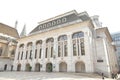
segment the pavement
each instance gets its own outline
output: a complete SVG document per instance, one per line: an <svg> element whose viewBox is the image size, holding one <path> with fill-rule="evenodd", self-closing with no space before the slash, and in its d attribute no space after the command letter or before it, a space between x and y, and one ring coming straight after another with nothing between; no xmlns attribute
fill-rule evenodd
<svg viewBox="0 0 120 80"><path fill-rule="evenodd" d="M90 73L92 74L86 73L68 73L54 72L0 72L0 80L103 80L101 76L97 75L98 74L94 74ZM104 80L114 80L116 79L106 78Z"/></svg>

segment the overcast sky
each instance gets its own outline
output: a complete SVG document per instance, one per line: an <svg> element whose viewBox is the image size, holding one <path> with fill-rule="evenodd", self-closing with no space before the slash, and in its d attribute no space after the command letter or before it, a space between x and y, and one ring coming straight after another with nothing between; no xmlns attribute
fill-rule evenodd
<svg viewBox="0 0 120 80"><path fill-rule="evenodd" d="M38 22L42 21L47 19L64 13L72 10L76 10L79 13L85 11L90 15L88 16L99 15L99 18L103 25L103 26L108 27L108 28L111 33L120 31L120 19L119 21L120 15L120 0L0 0L0 23L3 23L8 25L14 28L16 19L18 22L18 26L17 28L19 33L20 33L25 23L26 25L27 33L28 33L37 26Z"/></svg>

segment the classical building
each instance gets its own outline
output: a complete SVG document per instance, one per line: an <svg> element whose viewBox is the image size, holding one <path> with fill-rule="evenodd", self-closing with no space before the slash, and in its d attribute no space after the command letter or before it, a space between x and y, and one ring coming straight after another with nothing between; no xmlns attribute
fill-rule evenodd
<svg viewBox="0 0 120 80"><path fill-rule="evenodd" d="M112 36L113 41L116 48L116 53L118 62L119 68L120 70L120 32L115 33L111 34Z"/></svg>
<svg viewBox="0 0 120 80"><path fill-rule="evenodd" d="M17 45L17 43L16 39L20 37L19 36L18 33L16 29L4 24L0 23L0 71L1 71L5 70L3 71L8 70L13 70L13 62L15 54L15 50Z"/></svg>
<svg viewBox="0 0 120 80"><path fill-rule="evenodd" d="M102 27L101 24L98 19L98 16L94 16L90 17L87 13L87 12L78 13L74 10L60 15L41 22L39 22L38 26L33 29L26 37L24 34L24 30L23 33L20 39L16 40L18 41L14 62L13 64L14 66L14 70L19 71L28 71L32 70L33 71L37 71L42 72L40 71L51 72L49 71L56 72L80 72L91 73L95 72L100 73L104 73L105 76L111 76L111 73L119 71L118 70L118 66L115 53L115 49L113 45L110 43L112 43L112 39L107 28L108 27Z"/></svg>

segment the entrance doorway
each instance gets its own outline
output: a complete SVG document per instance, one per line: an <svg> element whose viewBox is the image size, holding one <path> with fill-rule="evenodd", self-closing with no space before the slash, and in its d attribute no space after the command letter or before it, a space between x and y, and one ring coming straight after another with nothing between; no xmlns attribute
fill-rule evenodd
<svg viewBox="0 0 120 80"><path fill-rule="evenodd" d="M37 63L35 65L35 71L39 72L40 70L40 65L41 64Z"/></svg>
<svg viewBox="0 0 120 80"><path fill-rule="evenodd" d="M18 64L17 69L17 71L20 71L21 69L21 64Z"/></svg>
<svg viewBox="0 0 120 80"><path fill-rule="evenodd" d="M61 62L59 65L59 72L67 72L67 64L65 62Z"/></svg>
<svg viewBox="0 0 120 80"><path fill-rule="evenodd" d="M76 62L75 67L75 71L79 73L81 72L85 72L85 64L82 62Z"/></svg>
<svg viewBox="0 0 120 80"><path fill-rule="evenodd" d="M52 63L47 63L46 66L46 72L52 72Z"/></svg>

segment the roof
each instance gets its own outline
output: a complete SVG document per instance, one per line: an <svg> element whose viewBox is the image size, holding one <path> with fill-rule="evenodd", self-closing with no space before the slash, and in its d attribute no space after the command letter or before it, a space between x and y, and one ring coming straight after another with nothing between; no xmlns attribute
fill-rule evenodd
<svg viewBox="0 0 120 80"><path fill-rule="evenodd" d="M0 33L10 36L15 38L19 38L19 35L16 29L9 26L5 24L1 23L0 24Z"/></svg>
<svg viewBox="0 0 120 80"><path fill-rule="evenodd" d="M42 31L47 31L49 29L50 30L58 28L56 27L64 26L65 24L70 25L67 23L72 23L76 21L77 23L78 21L82 22L90 19L89 14L88 16L87 12L77 13L76 10L73 10L62 14L49 19L39 22L39 25L32 30L29 34L31 34Z"/></svg>

